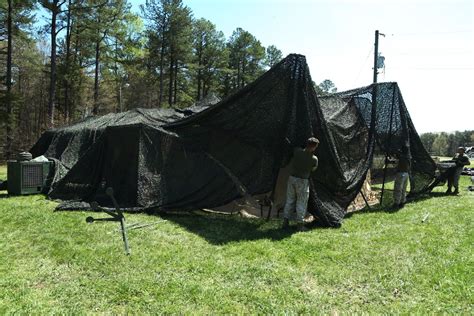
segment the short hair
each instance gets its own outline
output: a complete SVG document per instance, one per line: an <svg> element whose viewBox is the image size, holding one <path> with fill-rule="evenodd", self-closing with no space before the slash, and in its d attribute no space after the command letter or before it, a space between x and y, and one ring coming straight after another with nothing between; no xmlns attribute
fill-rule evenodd
<svg viewBox="0 0 474 316"><path fill-rule="evenodd" d="M307 142L307 146L311 146L318 145L320 143L318 139L314 137L309 137L311 138L308 138Z"/></svg>

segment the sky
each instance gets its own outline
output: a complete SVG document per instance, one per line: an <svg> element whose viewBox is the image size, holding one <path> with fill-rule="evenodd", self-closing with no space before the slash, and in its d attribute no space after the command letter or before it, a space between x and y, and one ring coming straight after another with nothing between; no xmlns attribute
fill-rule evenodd
<svg viewBox="0 0 474 316"><path fill-rule="evenodd" d="M293 53L305 55L314 81L319 83L326 79L333 81L339 92L371 84L373 79L374 32L378 30L385 35L379 38L379 51L385 58L385 67L378 76L378 82L397 81L407 107L418 133L474 129L474 102L471 92L474 88L474 1L470 0L270 0L183 0L184 4L191 8L195 18L206 18L215 24L228 38L237 27L247 30L259 39L263 46L275 45L286 55ZM130 0L135 10L146 0Z"/></svg>

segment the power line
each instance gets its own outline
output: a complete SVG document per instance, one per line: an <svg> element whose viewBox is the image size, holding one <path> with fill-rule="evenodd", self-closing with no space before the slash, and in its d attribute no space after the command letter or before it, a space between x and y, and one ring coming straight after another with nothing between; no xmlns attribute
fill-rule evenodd
<svg viewBox="0 0 474 316"><path fill-rule="evenodd" d="M365 67L367 63L367 61L371 55L374 49L374 47L371 47L371 48L368 53L366 58L365 59L364 64L361 66L356 78L354 81L353 85L354 87L356 83L359 78L362 71Z"/></svg>
<svg viewBox="0 0 474 316"><path fill-rule="evenodd" d="M474 67L391 67L391 69L403 69L422 70L474 70Z"/></svg>
<svg viewBox="0 0 474 316"><path fill-rule="evenodd" d="M474 33L474 30L459 30L457 31L449 31L425 32L421 32L401 33L394 33L388 34L386 35L393 36L416 36L431 35L450 34L470 33Z"/></svg>
<svg viewBox="0 0 474 316"><path fill-rule="evenodd" d="M391 52L390 55L393 56L442 56L461 55L469 55L473 53L473 50L457 50L445 51L441 51L438 49L424 48L424 51L418 52ZM430 52L425 52L428 51Z"/></svg>

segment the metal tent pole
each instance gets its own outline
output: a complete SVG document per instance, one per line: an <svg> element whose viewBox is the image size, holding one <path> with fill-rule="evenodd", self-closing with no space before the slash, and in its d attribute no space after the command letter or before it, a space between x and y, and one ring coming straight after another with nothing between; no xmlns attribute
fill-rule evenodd
<svg viewBox="0 0 474 316"><path fill-rule="evenodd" d="M368 209L371 210L371 208L369 204L367 199L361 189L360 193Z"/></svg>

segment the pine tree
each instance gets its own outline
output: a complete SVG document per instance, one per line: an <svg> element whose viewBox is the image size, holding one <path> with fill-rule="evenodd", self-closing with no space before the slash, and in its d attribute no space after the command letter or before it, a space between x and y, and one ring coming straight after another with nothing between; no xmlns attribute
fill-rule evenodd
<svg viewBox="0 0 474 316"><path fill-rule="evenodd" d="M51 17L49 28L50 36L51 53L50 56L50 85L49 92L48 111L49 123L50 127L54 127L55 105L56 90L57 70L56 60L57 54L57 36L62 27L58 27L58 16L61 12L62 7L66 2L66 0L40 0L41 5L50 13Z"/></svg>
<svg viewBox="0 0 474 316"><path fill-rule="evenodd" d="M277 63L282 60L283 56L282 52L275 46L273 45L269 45L266 50L265 65L270 68L274 66Z"/></svg>
<svg viewBox="0 0 474 316"><path fill-rule="evenodd" d="M227 45L229 50L229 66L234 72L235 76L232 80L232 88L237 89L242 87L254 80L263 73L263 60L265 56L265 49L257 39L250 33L238 27L231 36Z"/></svg>
<svg viewBox="0 0 474 316"><path fill-rule="evenodd" d="M12 147L14 139L14 135L13 131L14 125L13 110L16 97L13 92L13 74L12 76L15 39L20 38L25 36L25 27L30 24L32 20L31 11L35 2L27 0L20 0L16 1L8 0L1 4L6 7L6 14L2 14L1 19L6 22L4 27L2 27L2 39L6 38L7 42L6 49L6 60L5 65L6 69L5 73L5 94L1 97L4 99L5 109L6 134L5 149L5 156L7 160L12 156Z"/></svg>
<svg viewBox="0 0 474 316"><path fill-rule="evenodd" d="M197 101L208 95L211 90L217 91L219 89L218 85L219 73L226 65L227 60L224 34L217 31L214 24L206 19L200 19L193 22L193 55L194 53L193 61L195 69L196 99Z"/></svg>
<svg viewBox="0 0 474 316"><path fill-rule="evenodd" d="M126 23L125 18L130 9L125 0L104 1L102 0L89 0L89 4L90 9L88 18L90 30L94 47L94 66L93 111L92 109L93 114L98 114L100 106L99 93L100 86L101 66L102 63L107 63L110 59L110 55L113 54L113 47L115 42L114 35L118 33L117 30L121 28L122 23Z"/></svg>
<svg viewBox="0 0 474 316"><path fill-rule="evenodd" d="M178 85L181 81L185 81L184 88L182 92L186 93L186 79L184 75L187 69L185 68L191 56L190 54L192 45L192 14L191 9L183 4L182 0L149 0L142 10L148 21L148 34L150 34L150 49L151 59L157 62L159 70L159 104L161 107L164 96L164 90L165 70L168 75L168 105L173 107L178 101Z"/></svg>

